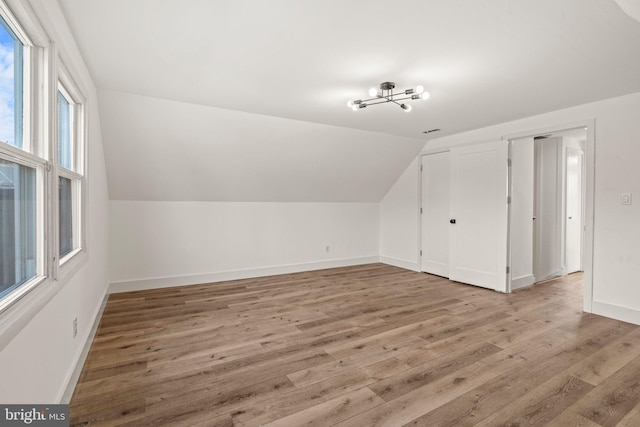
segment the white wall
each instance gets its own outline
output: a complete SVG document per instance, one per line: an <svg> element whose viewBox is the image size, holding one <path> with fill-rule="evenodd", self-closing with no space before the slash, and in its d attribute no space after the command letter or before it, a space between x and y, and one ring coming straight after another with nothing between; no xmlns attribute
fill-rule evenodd
<svg viewBox="0 0 640 427"><path fill-rule="evenodd" d="M378 203L297 203L110 201L110 275L113 291L117 291L208 282L378 261Z"/></svg>
<svg viewBox="0 0 640 427"><path fill-rule="evenodd" d="M89 134L88 132L87 209L86 243L88 255L84 264L67 276L61 276L57 284L47 283L42 286L61 288L35 316L28 321L0 352L0 403L58 403L61 399L103 300L108 282L107 262L108 258L108 195L97 102L93 84L70 34L56 2L44 0L30 0L50 39L55 41L68 67L73 68L79 73L80 82L87 90ZM72 318L78 316L78 336L72 339Z"/></svg>
<svg viewBox="0 0 640 427"><path fill-rule="evenodd" d="M419 246L419 197L418 190L420 171L420 156L414 159L381 201L380 206L380 255L383 262L416 271L420 269L418 256Z"/></svg>
<svg viewBox="0 0 640 427"><path fill-rule="evenodd" d="M593 257L593 312L640 324L640 288L636 285L640 272L640 210L637 202L630 206L623 206L620 202L621 194L629 192L640 194L640 169L637 164L640 157L640 92L624 96L587 104L437 139L429 142L423 152L433 151L452 146L502 138L530 131L569 128L573 124L595 118L594 252ZM386 247L385 256L399 258L412 251L415 243L401 237L409 234L418 235L418 223L405 221L402 215L382 215L381 242L393 241L399 244ZM403 199L403 206L418 206L417 180L406 179L398 181L388 194L402 194L415 199ZM415 223L413 230L408 230Z"/></svg>

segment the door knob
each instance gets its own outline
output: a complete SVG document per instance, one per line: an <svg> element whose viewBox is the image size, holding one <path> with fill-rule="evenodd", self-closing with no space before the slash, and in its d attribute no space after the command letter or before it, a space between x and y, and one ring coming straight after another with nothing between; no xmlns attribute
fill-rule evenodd
<svg viewBox="0 0 640 427"><path fill-rule="evenodd" d="M450 223L452 224L456 224L456 219L450 219Z"/></svg>

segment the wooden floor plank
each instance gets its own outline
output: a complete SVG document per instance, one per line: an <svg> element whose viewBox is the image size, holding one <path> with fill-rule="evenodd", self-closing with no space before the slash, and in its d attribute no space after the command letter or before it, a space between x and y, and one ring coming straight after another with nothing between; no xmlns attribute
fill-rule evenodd
<svg viewBox="0 0 640 427"><path fill-rule="evenodd" d="M311 407L267 424L264 426L273 427L310 426L329 426L383 403L383 400L368 388L364 387L328 401Z"/></svg>
<svg viewBox="0 0 640 427"><path fill-rule="evenodd" d="M611 427L615 426L630 412L640 403L640 357L633 360L617 371L573 406L572 410L578 414L604 427Z"/></svg>
<svg viewBox="0 0 640 427"><path fill-rule="evenodd" d="M504 294L382 264L372 264L217 283L111 294L70 404L71 425L122 426L179 426L338 425L342 426L473 425L640 426L640 327L582 312L582 275L572 274L508 294Z"/></svg>
<svg viewBox="0 0 640 427"><path fill-rule="evenodd" d="M521 426L543 426L548 424L570 406L595 387L569 374L560 374L498 411L476 424L479 427L489 427L498 425Z"/></svg>

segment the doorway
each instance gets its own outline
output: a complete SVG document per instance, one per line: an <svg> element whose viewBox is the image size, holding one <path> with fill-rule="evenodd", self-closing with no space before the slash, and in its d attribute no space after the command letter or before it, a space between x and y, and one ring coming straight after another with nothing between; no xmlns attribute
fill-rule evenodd
<svg viewBox="0 0 640 427"><path fill-rule="evenodd" d="M582 260L584 236L583 214L584 210L584 183L583 160L587 134L583 127L534 137L534 219L533 253L534 257L533 272L535 283L582 270Z"/></svg>
<svg viewBox="0 0 640 427"><path fill-rule="evenodd" d="M516 289L557 277L583 270L586 225L585 221L586 189L585 154L588 134L585 126L510 140L512 161L511 182L512 202L510 210L510 255L512 267L511 290Z"/></svg>

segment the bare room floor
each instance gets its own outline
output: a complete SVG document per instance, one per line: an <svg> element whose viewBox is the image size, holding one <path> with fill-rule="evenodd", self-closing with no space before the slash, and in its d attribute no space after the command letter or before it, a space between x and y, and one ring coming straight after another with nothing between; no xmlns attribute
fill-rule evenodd
<svg viewBox="0 0 640 427"><path fill-rule="evenodd" d="M582 275L574 274L507 295L381 264L366 265L237 281L115 294L110 296L71 403L71 424L154 426L164 425L243 426L278 425L403 426L527 425L640 426L640 326L582 313Z"/></svg>

